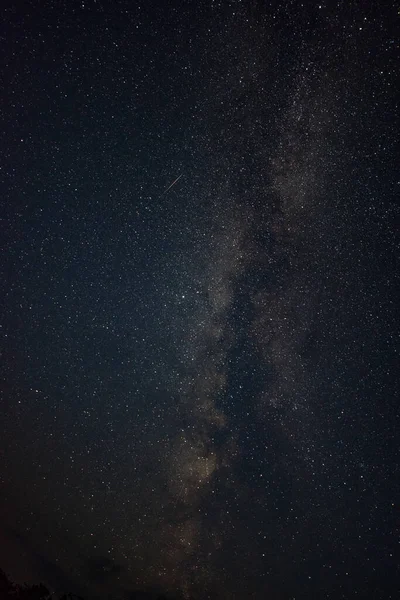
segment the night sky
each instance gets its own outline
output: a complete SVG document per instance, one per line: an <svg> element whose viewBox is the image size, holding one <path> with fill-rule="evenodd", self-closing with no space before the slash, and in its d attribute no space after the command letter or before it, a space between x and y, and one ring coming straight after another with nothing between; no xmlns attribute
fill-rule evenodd
<svg viewBox="0 0 400 600"><path fill-rule="evenodd" d="M392 1L169 1L45 0L2 4L0 32L0 166L1 388L0 447L0 565L15 581L43 582L57 592L71 591L92 598L127 598L132 590L151 590L189 600L399 599L400 595L400 504L398 363L399 210L400 172L396 147L399 130L400 5Z"/></svg>

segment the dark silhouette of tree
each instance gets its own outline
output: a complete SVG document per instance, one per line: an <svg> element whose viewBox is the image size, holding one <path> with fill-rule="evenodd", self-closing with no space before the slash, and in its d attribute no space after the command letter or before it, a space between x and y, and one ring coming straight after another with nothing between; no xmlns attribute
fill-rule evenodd
<svg viewBox="0 0 400 600"><path fill-rule="evenodd" d="M41 583L37 585L21 585L11 582L5 572L0 569L0 600L55 600L59 598L59 600L84 600L82 597L74 594L65 594L61 597L52 595L45 585ZM174 600L171 596L165 595L156 592L142 591L138 590L136 591L131 591L129 595L129 600Z"/></svg>
<svg viewBox="0 0 400 600"><path fill-rule="evenodd" d="M41 583L37 585L30 586L26 585L22 587L17 585L18 591L17 596L18 600L50 600L51 594L49 590Z"/></svg>
<svg viewBox="0 0 400 600"><path fill-rule="evenodd" d="M0 600L51 600L51 592L42 584L28 586L30 585L25 584L22 586L11 582L5 573L0 568Z"/></svg>
<svg viewBox="0 0 400 600"><path fill-rule="evenodd" d="M7 599L13 597L11 596L15 589L15 587L9 580L6 574L0 568L0 597L1 599L5 598Z"/></svg>

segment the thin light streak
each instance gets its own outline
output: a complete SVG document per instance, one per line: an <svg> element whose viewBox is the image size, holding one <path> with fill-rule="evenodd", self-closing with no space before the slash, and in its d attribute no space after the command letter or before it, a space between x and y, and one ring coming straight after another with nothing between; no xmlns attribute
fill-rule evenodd
<svg viewBox="0 0 400 600"><path fill-rule="evenodd" d="M179 180L183 175L184 174L182 174L178 176L171 184L163 193L161 196L161 197L167 194L167 193Z"/></svg>

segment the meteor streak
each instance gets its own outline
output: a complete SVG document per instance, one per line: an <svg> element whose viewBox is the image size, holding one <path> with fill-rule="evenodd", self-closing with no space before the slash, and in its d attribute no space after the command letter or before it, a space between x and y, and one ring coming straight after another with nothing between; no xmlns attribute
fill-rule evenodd
<svg viewBox="0 0 400 600"><path fill-rule="evenodd" d="M182 174L177 177L163 193L161 196L161 197L165 195L178 181L183 175L184 174Z"/></svg>

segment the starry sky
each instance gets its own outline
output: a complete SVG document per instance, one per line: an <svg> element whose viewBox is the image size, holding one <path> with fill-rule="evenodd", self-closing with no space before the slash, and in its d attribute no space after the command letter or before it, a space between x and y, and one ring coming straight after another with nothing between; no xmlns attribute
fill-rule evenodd
<svg viewBox="0 0 400 600"><path fill-rule="evenodd" d="M126 598L135 590L155 591L188 600L396 599L399 593L400 526L398 366L399 205L400 180L397 160L400 15L398 2L231 0L167 1L45 0L3 4L0 32L2 97L0 110L1 272L0 566L17 581L44 582L53 590L78 592L89 598Z"/></svg>

